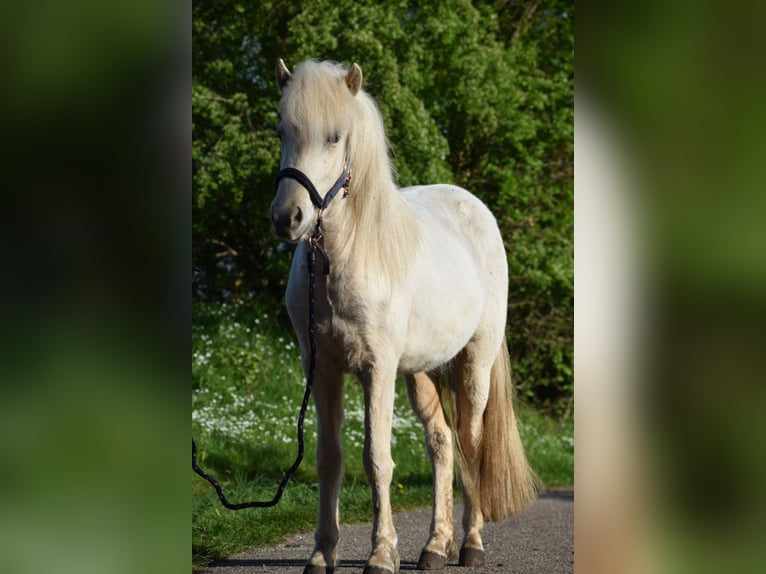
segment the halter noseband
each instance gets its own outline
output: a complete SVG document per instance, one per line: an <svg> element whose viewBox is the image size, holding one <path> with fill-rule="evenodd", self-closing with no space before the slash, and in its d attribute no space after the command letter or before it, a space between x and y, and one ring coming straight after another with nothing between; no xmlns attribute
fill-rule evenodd
<svg viewBox="0 0 766 574"><path fill-rule="evenodd" d="M310 254L312 258L314 249L317 248L322 256L324 265L323 270L325 275L329 274L329 258L326 252L319 242L322 238L321 227L323 213L340 190L344 190L343 198L347 198L351 177L351 171L348 157L345 158L341 174L333 185L323 198L319 194L314 184L306 174L296 168L290 167L282 169L279 173L276 181L277 187L282 179L287 178L293 179L302 185L308 192L312 203L318 210L316 225L314 231L308 239L311 250Z"/></svg>
<svg viewBox="0 0 766 574"><path fill-rule="evenodd" d="M295 180L301 184L308 192L311 200L315 207L320 210L320 218L321 216L321 211L325 210L333 199L341 189L344 189L344 199L348 193L348 187L351 177L348 159L344 161L343 171L334 184L322 199L313 183L306 174L296 168L290 167L282 169L279 173L276 181L277 185L283 178L290 178Z"/></svg>

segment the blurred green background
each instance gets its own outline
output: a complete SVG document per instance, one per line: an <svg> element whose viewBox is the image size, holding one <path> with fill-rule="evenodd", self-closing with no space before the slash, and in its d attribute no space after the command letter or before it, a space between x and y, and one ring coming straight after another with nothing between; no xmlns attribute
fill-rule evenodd
<svg viewBox="0 0 766 574"><path fill-rule="evenodd" d="M642 571L681 572L761 572L766 564L764 548L766 498L763 488L766 454L761 411L766 388L762 365L766 320L766 173L763 160L766 137L766 69L762 66L764 7L761 2L701 2L588 3L579 7L577 108L578 134L585 132L596 146L578 147L576 213L589 213L593 202L606 211L599 231L603 244L612 245L629 236L629 249L621 249L614 262L631 268L631 283L610 282L610 288L631 291L632 318L619 314L620 332L633 331L633 344L621 359L620 374L598 388L615 397L628 388L630 398L615 412L583 408L585 395L578 395L579 420L611 419L631 428L636 443L620 452L620 459L605 460L594 475L616 474L614 469L630 465L632 484L619 487L635 506L618 504L601 489L597 504L582 512L606 517L601 527L618 537L627 523L634 527L630 556L605 539L594 554L579 553L586 571L611 572L628 568L637 554L647 561ZM614 358L611 347L578 349L578 385L583 388L589 366ZM600 305L577 311L577 333L585 333ZM578 446L608 440L577 431ZM600 251L579 251L576 257L592 263ZM599 530L583 529L581 540L599 540ZM587 468L576 467L585 489L589 483ZM593 567L611 555L617 561L608 568ZM598 180L610 182L602 191L589 184ZM580 272L578 290L590 283ZM587 233L577 222L577 238Z"/></svg>

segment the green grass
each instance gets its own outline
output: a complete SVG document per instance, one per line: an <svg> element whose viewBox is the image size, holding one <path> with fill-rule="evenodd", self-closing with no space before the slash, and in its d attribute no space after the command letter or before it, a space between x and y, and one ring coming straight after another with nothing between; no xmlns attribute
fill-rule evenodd
<svg viewBox="0 0 766 574"><path fill-rule="evenodd" d="M195 303L192 336L192 432L198 444L198 460L203 468L217 477L232 502L272 499L284 471L291 465L297 453L296 422L305 384L300 366L300 354L294 335L271 314L252 307ZM291 533L314 529L316 517L317 489L315 457L316 423L312 405L305 416L305 457L276 508L230 511L221 506L212 487L192 473L192 530L193 564L202 564L249 547L272 543ZM409 407L403 383L398 382L391 450L396 464L392 485L392 503L396 511L431 504L431 473L420 424ZM573 484L573 420L561 424L523 407L518 412L520 429L532 465L547 487ZM345 384L343 443L345 472L341 500L341 518L345 523L371 520L371 499L362 464L363 428L363 397L361 387L350 377Z"/></svg>

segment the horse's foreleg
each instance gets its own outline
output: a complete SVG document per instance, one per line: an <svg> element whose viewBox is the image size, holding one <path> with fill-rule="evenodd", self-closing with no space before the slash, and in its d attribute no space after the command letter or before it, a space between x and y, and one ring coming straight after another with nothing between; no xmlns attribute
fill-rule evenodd
<svg viewBox="0 0 766 574"><path fill-rule="evenodd" d="M312 393L316 409L318 425L317 466L319 489L319 502L318 525L315 534L315 548L304 571L305 574L323 574L331 572L338 564L337 548L339 537L339 499L343 468L340 430L343 418L343 376L341 371L334 370L326 363L319 363L315 377Z"/></svg>
<svg viewBox="0 0 766 574"><path fill-rule="evenodd" d="M448 560L457 557L456 548L453 537L453 495L452 491L453 461L452 432L445 419L440 399L437 378L424 373L406 376L408 393L412 408L422 422L426 435L426 441L433 472L433 509L430 536L420 555L417 569L426 570L443 569Z"/></svg>
<svg viewBox="0 0 766 574"><path fill-rule="evenodd" d="M380 360L371 370L362 377L365 394L365 428L364 463L365 471L372 490L373 507L372 551L363 574L396 574L399 570L399 557L397 549L397 537L393 524L390 497L390 486L393 470L393 463L391 455L391 437L396 370L395 364L386 369L382 364Z"/></svg>

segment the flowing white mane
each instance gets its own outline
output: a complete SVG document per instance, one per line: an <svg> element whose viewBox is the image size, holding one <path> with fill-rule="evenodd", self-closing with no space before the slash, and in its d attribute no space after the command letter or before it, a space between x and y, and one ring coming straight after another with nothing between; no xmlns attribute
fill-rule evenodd
<svg viewBox="0 0 766 574"><path fill-rule="evenodd" d="M404 202L396 186L381 114L374 100L361 89L355 96L350 93L344 81L347 71L342 65L328 62L307 61L297 67L283 96L281 106L282 122L304 126L303 133L307 139L321 141L327 133L337 126L350 126L348 147L352 176L348 197L342 209L335 203L327 210L325 232L328 251L333 252L333 259L363 273L372 273L394 284L407 272L414 251L418 248L420 235L411 211Z"/></svg>

